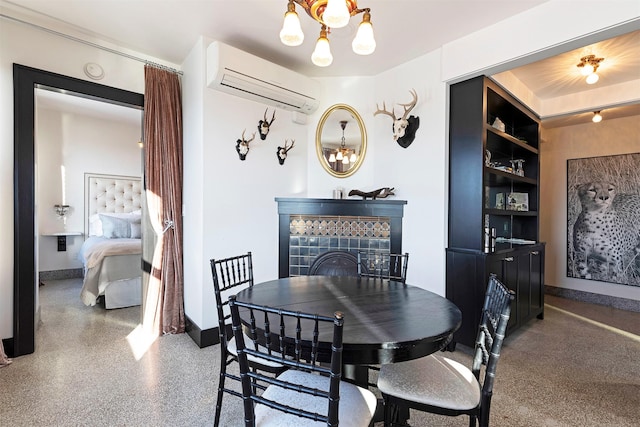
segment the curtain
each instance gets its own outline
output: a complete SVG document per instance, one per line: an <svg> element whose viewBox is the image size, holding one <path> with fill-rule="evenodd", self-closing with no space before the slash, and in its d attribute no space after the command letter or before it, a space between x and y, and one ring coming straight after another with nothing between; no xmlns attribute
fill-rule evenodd
<svg viewBox="0 0 640 427"><path fill-rule="evenodd" d="M145 147L145 190L151 225L156 235L156 241L143 316L143 327L154 334L169 334L182 333L185 329L183 292L184 287L182 240L183 233L182 210L182 158L183 154L181 96L179 77L176 73L147 65L145 71L144 131Z"/></svg>

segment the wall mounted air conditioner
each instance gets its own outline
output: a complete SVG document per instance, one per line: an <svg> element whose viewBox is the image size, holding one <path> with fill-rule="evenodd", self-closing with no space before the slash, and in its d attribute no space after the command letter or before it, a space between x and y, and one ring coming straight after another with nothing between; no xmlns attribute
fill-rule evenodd
<svg viewBox="0 0 640 427"><path fill-rule="evenodd" d="M318 108L319 102L320 86L318 82L298 73L220 42L214 42L207 47L207 87L287 110L296 111L306 114L311 114Z"/></svg>

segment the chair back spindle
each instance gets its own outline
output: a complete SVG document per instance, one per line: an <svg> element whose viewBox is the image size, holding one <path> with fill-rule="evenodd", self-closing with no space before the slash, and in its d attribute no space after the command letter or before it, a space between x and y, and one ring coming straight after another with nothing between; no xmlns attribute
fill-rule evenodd
<svg viewBox="0 0 640 427"><path fill-rule="evenodd" d="M397 254L385 252L371 251L358 251L358 276L363 277L371 277L399 281L405 284L407 272L409 253Z"/></svg>
<svg viewBox="0 0 640 427"><path fill-rule="evenodd" d="M342 313L336 312L333 317L291 311L237 301L235 296L229 296L233 329L238 344L238 358L244 400L245 426L254 427L256 420L256 405L262 405L287 414L325 423L329 426L338 426L338 417L342 363L342 330L344 322ZM287 374L296 371L318 374L330 379L328 390L307 386L304 381L298 382L266 375L259 369L251 370L248 361L249 355L255 359L279 363L289 368ZM284 404L271 398L268 392L257 392L274 386L282 390L295 392L326 399L328 411L324 414L311 411L301 405ZM249 310L250 337L254 342L254 348L247 347L241 339L243 332L240 310ZM322 349L319 344L320 329L323 324L333 324L332 349ZM319 362L331 360L329 368ZM276 331L272 331L272 324L280 325Z"/></svg>

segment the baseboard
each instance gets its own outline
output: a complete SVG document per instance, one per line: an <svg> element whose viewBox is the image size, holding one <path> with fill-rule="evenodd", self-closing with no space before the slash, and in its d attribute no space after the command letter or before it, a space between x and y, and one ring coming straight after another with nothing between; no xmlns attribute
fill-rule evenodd
<svg viewBox="0 0 640 427"><path fill-rule="evenodd" d="M573 300L595 304L607 306L618 309L635 312L640 312L640 301L631 299L606 295L599 294L583 291L545 285L545 293Z"/></svg>
<svg viewBox="0 0 640 427"><path fill-rule="evenodd" d="M41 271L38 273L40 282L48 280L60 280L78 278L83 278L83 268L77 268L75 269L56 270L50 271Z"/></svg>
<svg viewBox="0 0 640 427"><path fill-rule="evenodd" d="M219 337L218 328L212 328L203 330L198 327L188 316L185 316L185 331L200 348L202 348L217 344L219 343Z"/></svg>

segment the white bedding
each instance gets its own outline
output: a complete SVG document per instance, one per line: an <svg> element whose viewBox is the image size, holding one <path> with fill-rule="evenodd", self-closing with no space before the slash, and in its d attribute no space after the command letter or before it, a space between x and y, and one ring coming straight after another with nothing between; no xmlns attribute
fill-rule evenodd
<svg viewBox="0 0 640 427"><path fill-rule="evenodd" d="M141 239L133 238L117 238L111 239L103 237L91 236L84 242L80 251L80 256L84 266L84 279L81 294L81 299L85 305L94 306L99 296L104 294L106 308L116 308L140 304L141 294L141 277L142 273L141 262L142 248ZM111 302L107 300L109 288L113 288L113 295L118 299Z"/></svg>

